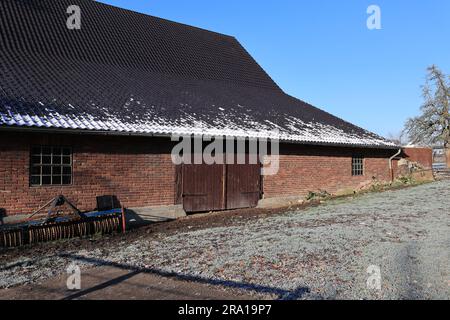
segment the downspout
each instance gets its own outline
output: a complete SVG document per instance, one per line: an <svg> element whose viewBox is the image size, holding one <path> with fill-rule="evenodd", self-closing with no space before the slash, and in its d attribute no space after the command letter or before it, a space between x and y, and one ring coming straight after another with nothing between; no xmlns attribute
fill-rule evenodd
<svg viewBox="0 0 450 320"><path fill-rule="evenodd" d="M389 167L391 175L391 182L395 181L394 180L394 172L392 162L394 159L395 158L401 154L402 150L403 149L399 149L398 152L389 159Z"/></svg>

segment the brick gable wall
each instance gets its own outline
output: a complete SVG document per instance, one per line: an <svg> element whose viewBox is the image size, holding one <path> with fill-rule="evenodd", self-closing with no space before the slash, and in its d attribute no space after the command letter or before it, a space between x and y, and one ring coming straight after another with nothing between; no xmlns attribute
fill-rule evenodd
<svg viewBox="0 0 450 320"><path fill-rule="evenodd" d="M411 147L407 147L403 149L405 153L408 157L407 160L419 163L425 169L432 169L433 163L433 150L430 148Z"/></svg>

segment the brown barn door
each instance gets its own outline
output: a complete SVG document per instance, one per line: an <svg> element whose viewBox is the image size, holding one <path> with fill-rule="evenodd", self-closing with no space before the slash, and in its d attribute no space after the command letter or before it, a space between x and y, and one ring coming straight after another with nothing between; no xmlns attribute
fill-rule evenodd
<svg viewBox="0 0 450 320"><path fill-rule="evenodd" d="M249 160L247 155L246 164L232 164L218 165L196 164L183 165L178 169L181 173L181 178L177 177L177 185L181 190L177 192L186 212L204 212L256 207L261 196L261 166L258 164L248 164Z"/></svg>
<svg viewBox="0 0 450 320"><path fill-rule="evenodd" d="M249 208L256 207L261 196L261 175L260 177L261 167L257 164L233 164L227 165L226 172L226 205L227 209Z"/></svg>
<svg viewBox="0 0 450 320"><path fill-rule="evenodd" d="M183 206L186 212L200 212L226 210L224 188L224 165L193 164L191 165L183 165L182 170L183 177L182 180L182 192Z"/></svg>

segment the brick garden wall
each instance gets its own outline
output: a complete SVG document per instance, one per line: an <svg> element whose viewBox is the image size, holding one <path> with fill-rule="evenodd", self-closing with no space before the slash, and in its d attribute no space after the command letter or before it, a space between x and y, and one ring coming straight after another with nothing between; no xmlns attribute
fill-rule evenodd
<svg viewBox="0 0 450 320"><path fill-rule="evenodd" d="M305 196L310 191L324 190L332 194L350 190L356 190L369 183L375 180L382 181L390 181L389 163L388 159L397 152L395 150L383 151L381 150L320 147L285 145L280 150L280 169L278 175L264 177L264 192L265 198L269 198L291 196ZM364 165L365 171L364 176L352 176L352 155L360 155L364 156ZM396 162L392 165L396 168Z"/></svg>
<svg viewBox="0 0 450 320"><path fill-rule="evenodd" d="M116 195L121 203L127 207L142 207L174 204L175 190L175 168L172 164L170 156L171 148L167 140L133 137L39 134L10 133L0 132L0 208L6 210L6 215L27 214L32 212L59 194L63 194L81 210L93 210L96 206L96 196L105 195ZM29 180L30 148L34 145L51 145L72 147L73 153L73 186L30 187Z"/></svg>
<svg viewBox="0 0 450 320"><path fill-rule="evenodd" d="M425 169L432 169L433 161L433 152L431 148L418 148L413 147L409 148L404 148L404 153L408 156L407 160L419 163Z"/></svg>

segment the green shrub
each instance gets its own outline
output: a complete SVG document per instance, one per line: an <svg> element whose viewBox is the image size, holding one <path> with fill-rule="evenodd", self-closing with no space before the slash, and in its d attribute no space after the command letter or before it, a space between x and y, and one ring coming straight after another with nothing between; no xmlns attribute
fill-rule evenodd
<svg viewBox="0 0 450 320"><path fill-rule="evenodd" d="M414 184L415 181L414 180L412 177L413 176L402 176L404 177L400 177L396 180L402 184L407 185Z"/></svg>
<svg viewBox="0 0 450 320"><path fill-rule="evenodd" d="M316 192L309 191L308 195L306 199L309 201L313 200L324 199L328 198L332 195L326 191L318 190L320 191Z"/></svg>

